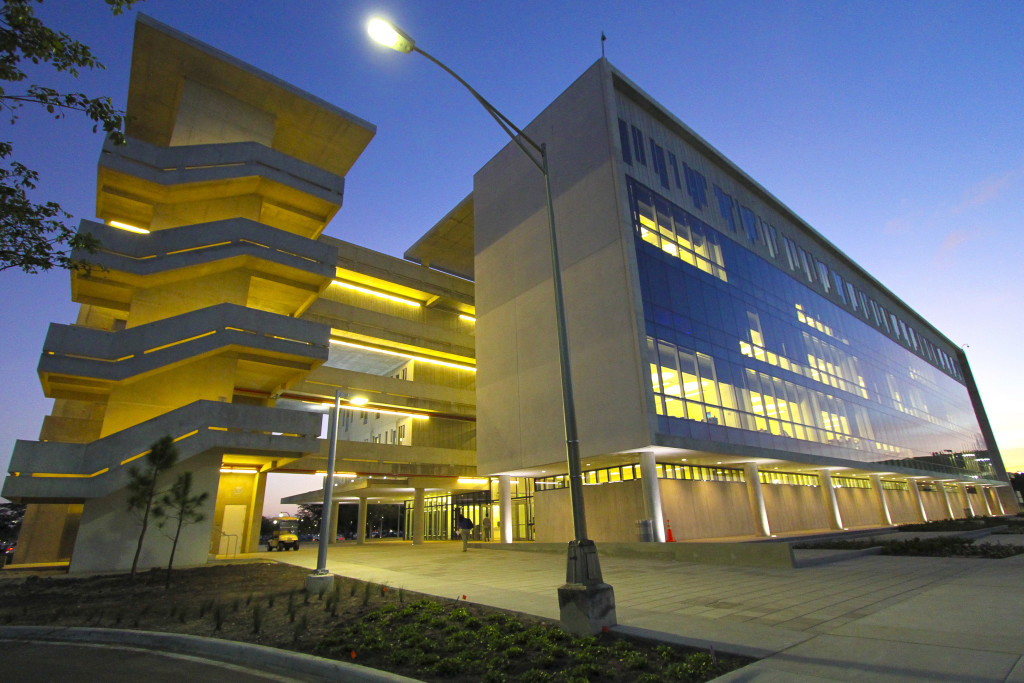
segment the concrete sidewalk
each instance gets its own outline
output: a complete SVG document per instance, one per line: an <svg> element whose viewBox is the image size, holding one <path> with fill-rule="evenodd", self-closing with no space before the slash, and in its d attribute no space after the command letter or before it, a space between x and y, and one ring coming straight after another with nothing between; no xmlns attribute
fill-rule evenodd
<svg viewBox="0 0 1024 683"><path fill-rule="evenodd" d="M720 680L743 681L841 680L902 681L1024 681L1024 555L1004 560L862 556L831 564L795 569L710 566L646 558L601 557L605 580L615 588L619 629L634 633L656 632L658 637L765 659ZM474 548L463 554L458 543L437 542L417 546L395 542L330 546L327 569L336 574L445 597L457 598L554 619L558 618L556 588L564 582L565 558L561 553L530 553ZM314 568L317 548L309 546L297 552L273 554L275 560ZM994 537L1003 542L1019 542L1020 537Z"/></svg>

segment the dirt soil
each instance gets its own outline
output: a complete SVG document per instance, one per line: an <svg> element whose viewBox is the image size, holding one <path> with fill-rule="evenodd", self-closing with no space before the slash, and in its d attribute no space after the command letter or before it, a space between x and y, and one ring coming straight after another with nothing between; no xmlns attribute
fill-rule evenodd
<svg viewBox="0 0 1024 683"><path fill-rule="evenodd" d="M64 575L32 576L9 568L0 572L0 624L104 627L179 633L247 642L346 660L424 680L467 681L706 680L751 661L708 655L648 642L625 642L612 634L580 640L561 632L551 621L463 602L436 598L337 576L333 592L323 595L307 594L302 586L310 570L267 560L176 570L167 589L163 569L140 573L133 582L127 574L73 578ZM367 634L382 632L375 643ZM407 644L399 634L410 633Z"/></svg>

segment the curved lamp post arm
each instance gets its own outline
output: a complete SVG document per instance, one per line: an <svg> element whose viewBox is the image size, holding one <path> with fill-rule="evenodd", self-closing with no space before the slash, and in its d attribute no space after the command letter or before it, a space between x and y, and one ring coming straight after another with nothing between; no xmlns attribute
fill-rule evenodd
<svg viewBox="0 0 1024 683"><path fill-rule="evenodd" d="M547 171L545 162L546 156L545 148L534 141L491 104L479 93L454 71L442 62L417 46L413 46L412 50L422 55L444 70L465 87L494 119L505 132L522 150L533 163L547 176ZM537 160L532 152L524 145L523 140L541 155L541 161Z"/></svg>

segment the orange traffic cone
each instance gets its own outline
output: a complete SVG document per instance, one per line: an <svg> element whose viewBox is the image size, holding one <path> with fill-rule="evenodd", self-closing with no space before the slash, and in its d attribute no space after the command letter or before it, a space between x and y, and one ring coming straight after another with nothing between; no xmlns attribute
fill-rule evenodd
<svg viewBox="0 0 1024 683"><path fill-rule="evenodd" d="M667 519L665 520L666 526L666 542L675 542L674 536L670 526L669 520Z"/></svg>

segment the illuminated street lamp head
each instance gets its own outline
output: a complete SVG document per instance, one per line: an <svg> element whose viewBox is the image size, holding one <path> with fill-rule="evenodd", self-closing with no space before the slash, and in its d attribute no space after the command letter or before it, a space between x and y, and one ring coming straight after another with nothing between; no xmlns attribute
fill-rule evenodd
<svg viewBox="0 0 1024 683"><path fill-rule="evenodd" d="M415 46L415 42L410 36L399 29L389 22L383 19L374 17L370 20L367 27L369 35L377 42L385 46L400 52L407 53L412 52Z"/></svg>

